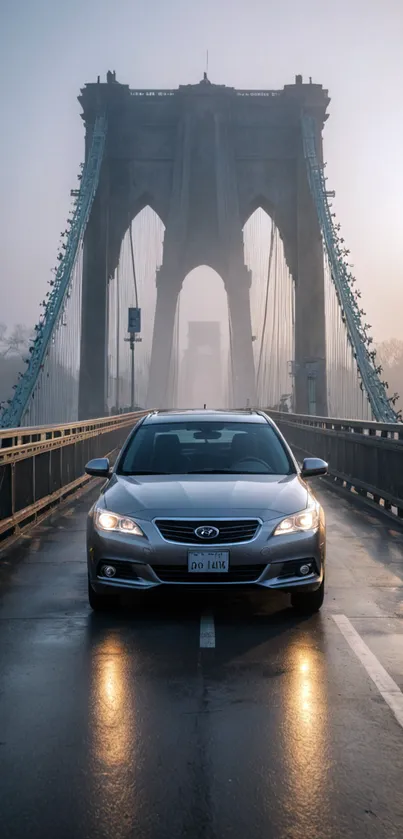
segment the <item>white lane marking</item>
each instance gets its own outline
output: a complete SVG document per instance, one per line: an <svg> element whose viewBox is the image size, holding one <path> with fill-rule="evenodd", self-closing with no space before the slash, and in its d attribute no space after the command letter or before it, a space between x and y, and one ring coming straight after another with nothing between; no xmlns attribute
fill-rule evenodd
<svg viewBox="0 0 403 839"><path fill-rule="evenodd" d="M215 648L215 631L214 618L212 614L201 615L200 626L200 648Z"/></svg>
<svg viewBox="0 0 403 839"><path fill-rule="evenodd" d="M366 670L368 674L378 689L381 695L393 712L399 724L403 727L403 693L395 682L366 644L345 615L331 615L350 646Z"/></svg>

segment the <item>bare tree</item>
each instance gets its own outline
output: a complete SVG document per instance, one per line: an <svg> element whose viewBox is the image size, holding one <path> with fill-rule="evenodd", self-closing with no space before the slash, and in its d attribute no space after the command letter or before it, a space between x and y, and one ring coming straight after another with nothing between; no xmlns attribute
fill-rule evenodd
<svg viewBox="0 0 403 839"><path fill-rule="evenodd" d="M29 356L29 345L32 334L32 330L24 325L20 324L15 325L10 331L5 324L0 323L0 403L7 399L12 398L13 390L24 370L24 364L23 359Z"/></svg>
<svg viewBox="0 0 403 839"><path fill-rule="evenodd" d="M386 340L380 343L377 347L377 359L385 369L403 365L403 340L392 338L393 339Z"/></svg>
<svg viewBox="0 0 403 839"><path fill-rule="evenodd" d="M376 347L376 362L380 364L382 368L382 378L386 381L389 397L395 394L399 394L403 396L403 340L393 338L382 342Z"/></svg>
<svg viewBox="0 0 403 839"><path fill-rule="evenodd" d="M4 324L0 324L0 354L4 357L15 355L22 357L28 352L29 343L32 336L32 330L23 324L17 324L13 327L12 331L8 331L6 326Z"/></svg>

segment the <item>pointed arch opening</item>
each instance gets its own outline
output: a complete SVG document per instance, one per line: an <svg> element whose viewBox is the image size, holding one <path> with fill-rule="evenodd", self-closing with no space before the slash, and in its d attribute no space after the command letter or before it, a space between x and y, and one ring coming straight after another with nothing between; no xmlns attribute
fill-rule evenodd
<svg viewBox="0 0 403 839"><path fill-rule="evenodd" d="M173 374L174 378L173 385L176 406L183 408L224 408L229 405L229 376L228 372L229 348L229 324L227 296L222 278L216 271L206 265L202 265L190 271L185 277L179 297L172 361Z"/></svg>
<svg viewBox="0 0 403 839"><path fill-rule="evenodd" d="M131 349L128 330L128 310L132 307L141 308L141 331L137 334L134 349L134 406L139 407L145 406L147 392L156 300L156 273L162 262L163 244L165 227L160 217L151 206L147 205L139 211L127 229L121 245L118 265L109 284L108 331L108 408L112 413L126 410L131 407L132 397L132 368Z"/></svg>
<svg viewBox="0 0 403 839"><path fill-rule="evenodd" d="M251 285L250 294L252 329L258 400L259 406L276 408L287 406L288 411L293 407L294 315L294 284L286 261L282 238L273 217L259 204L253 211L245 223L243 230L245 264L251 272Z"/></svg>

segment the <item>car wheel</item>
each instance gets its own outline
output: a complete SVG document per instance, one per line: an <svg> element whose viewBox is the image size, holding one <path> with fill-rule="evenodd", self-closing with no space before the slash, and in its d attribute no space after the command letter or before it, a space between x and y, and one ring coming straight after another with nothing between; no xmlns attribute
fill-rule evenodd
<svg viewBox="0 0 403 839"><path fill-rule="evenodd" d="M90 607L95 611L110 611L118 606L118 595L114 594L100 594L93 589L89 577L88 580L88 599Z"/></svg>
<svg viewBox="0 0 403 839"><path fill-rule="evenodd" d="M310 615L318 612L323 604L324 598L324 578L321 584L317 590L309 592L296 592L291 594L291 605L299 614Z"/></svg>

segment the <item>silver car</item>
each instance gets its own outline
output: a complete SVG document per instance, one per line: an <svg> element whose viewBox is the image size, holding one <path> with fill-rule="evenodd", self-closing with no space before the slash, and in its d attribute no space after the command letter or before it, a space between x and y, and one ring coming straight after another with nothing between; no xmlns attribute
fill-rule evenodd
<svg viewBox="0 0 403 839"><path fill-rule="evenodd" d="M317 612L324 601L325 523L323 511L305 481L309 477L326 474L328 464L315 458L307 458L300 469L291 451L275 424L263 412L225 412L205 411L154 412L139 421L125 443L112 470L107 459L91 460L85 468L89 475L108 478L99 497L89 513L87 538L89 603L94 610L103 610L115 605L122 590L146 591L158 587L252 587L290 592L293 607L307 614Z"/></svg>

